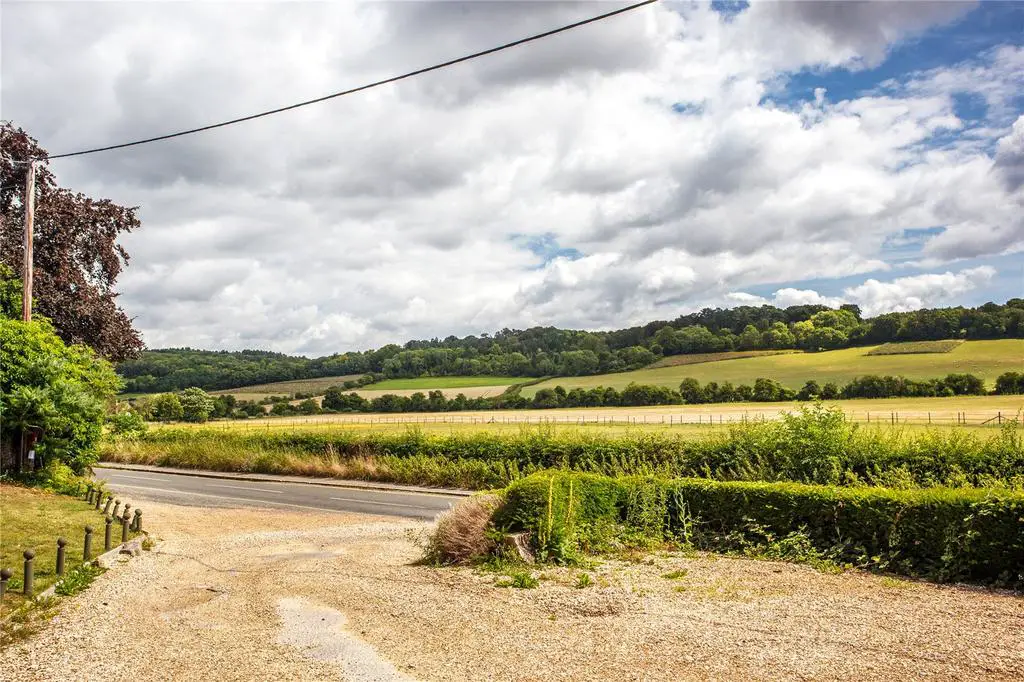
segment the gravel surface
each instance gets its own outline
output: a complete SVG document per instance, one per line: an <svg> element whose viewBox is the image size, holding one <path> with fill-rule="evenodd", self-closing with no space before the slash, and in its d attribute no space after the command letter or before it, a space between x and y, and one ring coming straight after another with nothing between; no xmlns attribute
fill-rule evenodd
<svg viewBox="0 0 1024 682"><path fill-rule="evenodd" d="M1024 679L1024 598L980 589L932 586L857 573L827 575L802 566L707 556L656 555L645 565L608 560L588 571L595 584L577 590L580 569L546 569L539 589L520 590L495 587L496 576L467 569L437 569L411 565L419 554L409 535L425 531L425 524L370 516L266 510L181 507L146 501L147 523L161 541L154 550L106 573L87 592L63 602L60 615L40 634L0 655L0 679L260 680L264 679L573 680L806 679L890 680L923 677L940 680Z"/></svg>

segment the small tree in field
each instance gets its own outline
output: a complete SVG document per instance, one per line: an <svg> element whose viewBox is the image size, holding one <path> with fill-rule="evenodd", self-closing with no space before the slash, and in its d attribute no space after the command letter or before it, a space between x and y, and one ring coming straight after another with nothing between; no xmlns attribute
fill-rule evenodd
<svg viewBox="0 0 1024 682"><path fill-rule="evenodd" d="M170 393L166 393L157 396L151 402L149 406L150 412L154 420L166 422L181 420L183 417L183 407L177 395Z"/></svg>
<svg viewBox="0 0 1024 682"><path fill-rule="evenodd" d="M202 423L208 420L215 407L214 399L202 389L195 387L185 389L179 398L181 406L184 420L188 422Z"/></svg>

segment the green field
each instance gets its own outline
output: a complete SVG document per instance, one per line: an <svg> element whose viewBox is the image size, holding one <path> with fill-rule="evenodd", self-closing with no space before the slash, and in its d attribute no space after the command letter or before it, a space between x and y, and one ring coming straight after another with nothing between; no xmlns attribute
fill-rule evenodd
<svg viewBox="0 0 1024 682"><path fill-rule="evenodd" d="M794 353L644 369L629 372L591 376L555 378L523 389L521 394L531 398L538 390L560 385L567 389L578 387L589 388L600 386L622 389L632 382L677 388L683 378L692 377L704 383L709 381L751 384L759 377L773 378L789 388L798 389L811 378L821 384L828 382L845 383L856 377L870 374L883 375L899 375L918 380L941 377L951 373L971 373L983 378L990 388L998 375L1008 371L1021 371L1024 367L1024 339L966 341L953 350L943 353L868 355L874 347L862 347L815 353Z"/></svg>
<svg viewBox="0 0 1024 682"><path fill-rule="evenodd" d="M425 377L401 379L389 379L369 385L365 389L376 391L399 390L420 390L449 389L473 387L504 386L525 382L528 378L518 377L476 376L445 376L443 377Z"/></svg>

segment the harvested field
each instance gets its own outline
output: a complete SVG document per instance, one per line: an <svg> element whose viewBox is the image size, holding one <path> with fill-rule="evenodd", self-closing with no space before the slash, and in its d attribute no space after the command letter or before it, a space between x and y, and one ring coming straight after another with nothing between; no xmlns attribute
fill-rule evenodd
<svg viewBox="0 0 1024 682"><path fill-rule="evenodd" d="M650 365L647 369L698 364L710 362L717 362L727 360L769 356L785 354L791 354L801 352L794 350L754 350L750 351L736 351L713 353L703 353L668 356Z"/></svg>
<svg viewBox="0 0 1024 682"><path fill-rule="evenodd" d="M368 400L387 394L403 396L410 396L416 393L426 394L429 390L440 390L448 399L455 398L459 393L463 394L468 398L499 396L507 389L509 385L490 385L450 388L416 389L362 389L353 391Z"/></svg>
<svg viewBox="0 0 1024 682"><path fill-rule="evenodd" d="M358 379L360 375L337 376L295 380L254 385L220 391L212 391L211 395L232 394L239 399L251 400L253 395L264 397L271 395L290 395L296 393L302 393L316 395L323 394L330 386L339 386L348 380Z"/></svg>
<svg viewBox="0 0 1024 682"><path fill-rule="evenodd" d="M606 561L588 571L593 586L577 589L581 569L562 568L533 571L540 581L538 589L499 588L496 574L412 565L420 553L408 535L425 531L426 525L359 515L186 507L144 502L160 545L130 564L102 575L89 591L66 601L47 632L10 648L0 660L0 678L42 681L65 678L69 659L82 679L380 679L354 676L353 669L424 681L501 680L787 680L798 679L889 680L923 677L938 680L1004 680L1024 677L1024 603L1019 596L980 589L923 584L854 572L831 576L797 565L705 555L656 554L643 562ZM311 613L324 624L309 643L301 626Z"/></svg>
<svg viewBox="0 0 1024 682"><path fill-rule="evenodd" d="M928 353L947 353L957 348L964 341L958 340L943 340L941 341L929 341L894 343L887 343L876 347L869 351L867 355L894 355Z"/></svg>
<svg viewBox="0 0 1024 682"><path fill-rule="evenodd" d="M646 428L679 427L726 424L755 419L774 419L784 412L793 412L808 403L737 403L636 407L539 409L534 410L470 411L435 413L364 414L357 413L220 421L204 425L181 423L174 428L213 428L234 431L352 428L385 428L395 425L418 425L443 428L468 426L483 429L532 424L559 424L599 428L623 426ZM839 406L853 421L876 424L960 426L962 414L966 425L980 426L984 422L994 427L999 422L1018 418L1024 409L1024 395L966 396L952 398L903 398L826 401L826 404Z"/></svg>

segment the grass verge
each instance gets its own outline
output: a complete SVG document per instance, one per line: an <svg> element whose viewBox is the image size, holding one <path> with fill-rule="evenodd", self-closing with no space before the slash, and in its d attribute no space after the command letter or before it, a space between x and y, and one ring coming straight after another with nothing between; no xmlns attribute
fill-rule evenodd
<svg viewBox="0 0 1024 682"><path fill-rule="evenodd" d="M14 574L8 586L9 591L4 599L13 605L25 601L21 594L23 567L23 551L30 549L36 553L34 561L34 586L37 594L57 581L56 569L57 537L64 537L68 542L66 546L66 566L69 571L81 563L83 558L85 526L93 526L93 556L102 553L104 522L102 514L81 499L8 484L0 484L0 514L2 521L0 528L0 566L11 569Z"/></svg>

